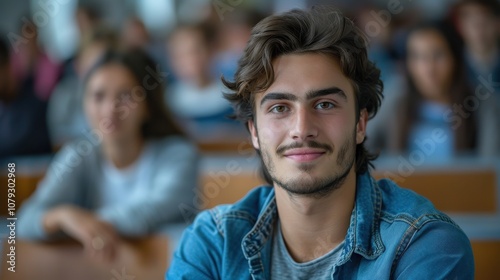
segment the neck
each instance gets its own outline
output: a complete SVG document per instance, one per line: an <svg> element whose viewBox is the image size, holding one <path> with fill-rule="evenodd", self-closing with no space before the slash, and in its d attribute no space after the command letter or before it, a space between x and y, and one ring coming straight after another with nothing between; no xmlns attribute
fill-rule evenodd
<svg viewBox="0 0 500 280"><path fill-rule="evenodd" d="M207 87L211 85L212 84L212 80L211 80L210 76L206 75L199 77L195 79L195 83L198 88L202 89Z"/></svg>
<svg viewBox="0 0 500 280"><path fill-rule="evenodd" d="M446 91L442 90L440 90L434 94L435 97L430 99L431 102L437 103L443 105L448 105L452 103L451 99L450 99L449 95L440 94L443 92L447 92L451 90ZM453 94L452 92L451 94Z"/></svg>
<svg viewBox="0 0 500 280"><path fill-rule="evenodd" d="M112 163L116 168L120 169L125 168L129 166L135 162L139 157L142 151L144 144L144 140L139 137L131 139L127 139L126 141L113 141L112 143L104 141L103 144L103 152L106 159Z"/></svg>
<svg viewBox="0 0 500 280"><path fill-rule="evenodd" d="M350 218L354 205L356 189L356 175L353 167L346 178L342 186L326 196L319 198L291 195L281 187L275 186L277 204L282 233L285 243L290 254L297 262L306 262L317 258L327 253L339 245L344 239L350 224Z"/></svg>

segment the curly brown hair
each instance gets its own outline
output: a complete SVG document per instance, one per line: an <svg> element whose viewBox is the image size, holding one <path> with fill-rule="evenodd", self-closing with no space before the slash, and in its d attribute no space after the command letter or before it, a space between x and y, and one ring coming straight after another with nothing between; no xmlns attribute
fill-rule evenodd
<svg viewBox="0 0 500 280"><path fill-rule="evenodd" d="M224 94L226 99L232 103L235 111L234 118L242 121L248 126L248 121L254 120L255 107L255 93L262 92L269 88L274 81L274 73L272 63L275 58L286 54L319 53L330 55L339 59L342 72L352 83L356 98L356 113L358 122L361 109L366 109L369 118L374 117L380 107L383 96L383 84L380 78L380 70L367 57L367 40L361 30L355 26L353 22L342 14L338 9L330 7L313 7L310 11L294 10L281 14L269 16L258 23L253 29L249 41L241 59L233 82L222 78L223 83L231 92ZM363 173L367 171L370 163L376 156L369 154L364 147L364 142L356 146L356 173Z"/></svg>

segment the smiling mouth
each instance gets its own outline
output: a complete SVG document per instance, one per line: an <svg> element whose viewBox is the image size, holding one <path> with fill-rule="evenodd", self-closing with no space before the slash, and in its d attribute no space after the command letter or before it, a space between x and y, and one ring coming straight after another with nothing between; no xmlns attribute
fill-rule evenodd
<svg viewBox="0 0 500 280"><path fill-rule="evenodd" d="M319 158L325 154L326 153L325 151L311 150L292 150L284 154L284 158L285 157L294 161L302 163L303 162L310 162L315 160Z"/></svg>

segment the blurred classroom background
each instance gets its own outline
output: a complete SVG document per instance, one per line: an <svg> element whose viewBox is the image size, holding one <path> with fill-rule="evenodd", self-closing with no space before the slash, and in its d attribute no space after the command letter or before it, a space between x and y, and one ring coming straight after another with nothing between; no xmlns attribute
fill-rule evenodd
<svg viewBox="0 0 500 280"><path fill-rule="evenodd" d="M476 259L477 279L489 279L500 272L497 264L500 252L500 1L490 0L374 0L370 1L326 0L97 0L20 0L0 2L0 34L5 46L1 48L0 67L0 159L2 236L6 236L7 194L7 163L14 162L16 166L16 211L29 198L45 175L56 153L73 141L84 139L91 143L96 132L84 110L86 75L108 48L141 49L154 59L154 69L148 69L153 84L158 83L165 88L162 101L175 123L196 146L200 154L197 186L192 186L192 200L197 211L237 200L253 187L263 182L259 176L260 161L256 156L244 126L229 118L232 109L222 96L224 89L220 78L232 79L253 26L265 16L295 8L306 8L316 5L335 5L353 20L365 34L369 45L369 56L381 70L384 84L384 101L378 115L368 123L367 148L380 154L375 163L374 177L390 177L401 185L427 197L440 209L452 216L471 239ZM129 252L143 249L165 261L156 264L159 271L166 267L177 238L189 220L176 226L165 225L168 243L134 243ZM26 258L34 254L46 254L47 247L29 243L24 245ZM116 270L107 268L104 274L107 279L113 276L110 271L122 271L117 263ZM140 276L141 267L135 273Z"/></svg>

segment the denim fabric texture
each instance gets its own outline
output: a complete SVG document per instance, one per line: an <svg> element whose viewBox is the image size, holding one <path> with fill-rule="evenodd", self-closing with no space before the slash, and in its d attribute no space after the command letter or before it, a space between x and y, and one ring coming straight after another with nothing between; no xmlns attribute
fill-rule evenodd
<svg viewBox="0 0 500 280"><path fill-rule="evenodd" d="M357 175L355 206L343 247L330 279L474 279L474 263L470 241L461 229L445 214L435 209L430 201L410 190L401 188L391 181L386 179L376 181L367 173ZM185 231L166 276L169 279L270 279L273 230L278 218L274 187L262 186L251 191L246 197L232 205L222 205L200 213L193 224Z"/></svg>

